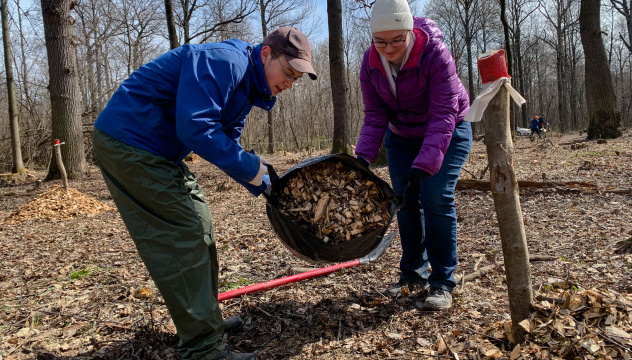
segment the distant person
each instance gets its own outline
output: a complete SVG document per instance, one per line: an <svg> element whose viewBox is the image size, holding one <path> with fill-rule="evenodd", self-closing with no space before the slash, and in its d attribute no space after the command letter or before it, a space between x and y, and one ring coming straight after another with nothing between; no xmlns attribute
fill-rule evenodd
<svg viewBox="0 0 632 360"><path fill-rule="evenodd" d="M545 114L543 114L539 116L538 126L541 131L544 131L549 124L545 119Z"/></svg>
<svg viewBox="0 0 632 360"><path fill-rule="evenodd" d="M397 216L402 248L399 281L383 293L395 297L405 285L411 290L417 285L430 291L422 307L427 310L446 310L452 306L452 292L456 285L454 274L457 267L457 221L454 196L457 179L472 147L472 133L470 123L463 121L469 108L469 97L457 74L454 61L447 47L442 41L443 34L432 19L420 17L413 18L406 0L378 0L373 4L370 20L372 44L365 53L360 74L365 116L356 148L356 156L367 165L375 160L383 140L386 147L389 172L394 191L405 199L404 204Z"/></svg>
<svg viewBox="0 0 632 360"><path fill-rule="evenodd" d="M213 221L201 187L182 159L192 151L219 168L256 195L266 190L267 161L241 147L239 141L248 114L254 105L270 112L278 94L289 88L306 73L314 80L317 76L311 64L311 46L305 35L295 28L282 27L269 34L261 44L255 45L234 39L219 43L185 45L170 51L141 67L122 83L96 121L93 142L95 156L109 190L141 257L164 300L177 330L179 358L185 360L256 359L255 354L231 352L223 343L223 334L227 329L243 326L241 319L225 325L218 303L218 264Z"/></svg>
<svg viewBox="0 0 632 360"><path fill-rule="evenodd" d="M533 139L534 134L537 134L539 138L541 135L540 125L539 116L535 116L531 121L530 126L531 133L530 138Z"/></svg>

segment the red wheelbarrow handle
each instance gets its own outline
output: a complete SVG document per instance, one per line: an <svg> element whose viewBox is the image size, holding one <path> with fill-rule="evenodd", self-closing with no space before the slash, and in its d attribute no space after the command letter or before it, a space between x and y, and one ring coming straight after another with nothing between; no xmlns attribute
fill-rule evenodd
<svg viewBox="0 0 632 360"><path fill-rule="evenodd" d="M220 293L218 297L219 302L244 295L274 288L280 286L312 278L330 274L339 270L352 267L373 261L377 259L383 254L390 244L398 231L393 232L384 236L377 248L363 258L339 264L313 270L277 279L272 280L262 283L250 285L245 287Z"/></svg>

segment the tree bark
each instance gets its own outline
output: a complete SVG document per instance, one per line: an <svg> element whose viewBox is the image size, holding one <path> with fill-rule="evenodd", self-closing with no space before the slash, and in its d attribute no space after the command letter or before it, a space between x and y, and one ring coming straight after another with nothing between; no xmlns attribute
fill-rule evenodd
<svg viewBox="0 0 632 360"><path fill-rule="evenodd" d="M268 151L271 155L275 151L274 146L274 137L273 116L272 111L267 111L268 135ZM268 31L266 17L266 2L263 0L259 0L260 13L263 39L268 35Z"/></svg>
<svg viewBox="0 0 632 360"><path fill-rule="evenodd" d="M515 73L518 80L518 91L525 97L527 88L525 85L525 81L523 60L522 47L522 31L521 27L522 5L519 1L512 1L511 8L513 31L513 47L515 50ZM521 127L529 127L528 118L529 104L527 102L520 107L520 121ZM512 130L516 129L512 126Z"/></svg>
<svg viewBox="0 0 632 360"><path fill-rule="evenodd" d="M600 0L581 0L580 19L580 36L585 55L585 71L586 101L589 118L588 139L602 138L609 139L620 137L622 133L620 128L621 116L616 104L616 98L604 44L602 40L600 24Z"/></svg>
<svg viewBox="0 0 632 360"><path fill-rule="evenodd" d="M74 20L71 15L71 9L76 3L72 0L41 0L41 4L49 70L49 89L51 104L52 128L52 137L66 143L62 151L62 156L69 178L82 178L87 170L81 119L81 110L75 45L73 41L73 28ZM51 160L46 180L58 179L61 174L55 163L53 152L51 150Z"/></svg>
<svg viewBox="0 0 632 360"><path fill-rule="evenodd" d="M334 111L334 128L332 149L332 153L351 153L349 123L347 108L348 90L345 78L343 29L342 22L342 9L341 0L327 0L328 25L329 29L330 74L330 79L332 91L332 99Z"/></svg>
<svg viewBox="0 0 632 360"><path fill-rule="evenodd" d="M164 0L165 4L165 10L167 23L167 27L169 39L170 49L174 49L180 46L177 36L174 17L173 4L172 0Z"/></svg>
<svg viewBox="0 0 632 360"><path fill-rule="evenodd" d="M486 145L489 162L491 190L498 220L503 254L505 263L512 327L516 343L522 343L524 339L524 329L518 324L530 315L532 308L532 291L528 252L526 238L518 192L518 186L513 167L513 147L509 123L509 110L510 104L508 90L503 86L491 102L485 112L484 118L486 133Z"/></svg>
<svg viewBox="0 0 632 360"><path fill-rule="evenodd" d="M506 59L507 61L508 74L511 80L514 80L513 73L513 53L511 45L511 40L509 30L509 25L507 20L506 11L506 0L500 0L501 11L500 14L504 37ZM510 106L510 131L515 133L516 125L514 113L514 106ZM516 81L511 81L514 82L514 86Z"/></svg>
<svg viewBox="0 0 632 360"><path fill-rule="evenodd" d="M12 55L10 39L10 32L8 19L7 0L1 0L0 4L1 8L2 32L3 38L4 60L6 74L9 109L9 118L11 138L12 156L12 173L23 174L24 168L22 157L17 104L15 83L14 81L12 63Z"/></svg>

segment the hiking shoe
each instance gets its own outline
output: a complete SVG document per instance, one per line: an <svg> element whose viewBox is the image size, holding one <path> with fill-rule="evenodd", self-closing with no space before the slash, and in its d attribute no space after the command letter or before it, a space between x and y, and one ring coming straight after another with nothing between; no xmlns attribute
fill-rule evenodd
<svg viewBox="0 0 632 360"><path fill-rule="evenodd" d="M234 334L238 333L243 332L244 328L244 322L242 318L238 316L234 316L223 320L225 328L224 327L224 332L230 334Z"/></svg>
<svg viewBox="0 0 632 360"><path fill-rule="evenodd" d="M449 291L442 288L431 287L430 292L423 305L423 309L427 310L438 311L446 310L450 308L452 304L452 295Z"/></svg>
<svg viewBox="0 0 632 360"><path fill-rule="evenodd" d="M428 287L427 283L419 283L411 282L406 280L400 279L398 283L382 292L382 294L388 296L392 297L396 297L402 295L407 295L411 293L414 289L415 283L423 290Z"/></svg>
<svg viewBox="0 0 632 360"><path fill-rule="evenodd" d="M225 348L222 353L221 353L213 358L211 359L214 360L257 360L256 356L252 353L240 353L229 351L229 349Z"/></svg>

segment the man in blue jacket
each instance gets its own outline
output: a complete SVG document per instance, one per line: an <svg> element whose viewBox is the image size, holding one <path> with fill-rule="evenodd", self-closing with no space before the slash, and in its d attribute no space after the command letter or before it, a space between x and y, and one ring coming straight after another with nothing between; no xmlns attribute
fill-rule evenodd
<svg viewBox="0 0 632 360"><path fill-rule="evenodd" d="M532 119L530 124L530 128L531 132L530 139L533 140L534 136L534 134L537 134L539 138L540 136L541 138L541 131L539 119L539 116L534 116L536 117Z"/></svg>
<svg viewBox="0 0 632 360"><path fill-rule="evenodd" d="M218 167L257 196L266 189L267 161L240 146L239 141L248 114L254 105L270 112L278 94L289 88L306 73L315 80L317 76L311 64L311 47L305 35L295 28L283 27L269 34L260 45L254 45L235 39L219 43L184 45L166 53L138 69L122 83L96 121L93 140L94 154L113 199L144 263L164 299L180 338L179 349L181 359L255 359L254 354L230 352L221 339L226 329L218 303L218 264L212 218L201 188L182 160L192 151Z"/></svg>

